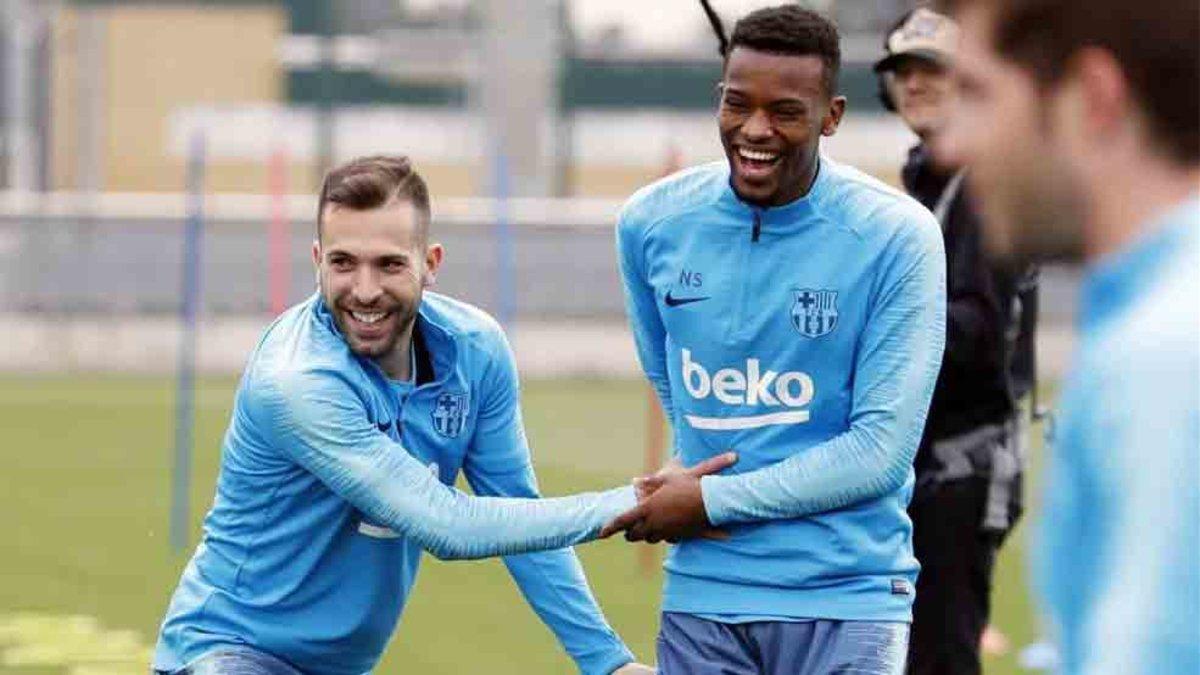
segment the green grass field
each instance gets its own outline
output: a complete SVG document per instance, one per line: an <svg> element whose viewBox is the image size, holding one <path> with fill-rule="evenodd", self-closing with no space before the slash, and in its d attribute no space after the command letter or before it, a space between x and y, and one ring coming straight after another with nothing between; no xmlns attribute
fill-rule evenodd
<svg viewBox="0 0 1200 675"><path fill-rule="evenodd" d="M170 380L109 377L36 378L0 377L0 426L4 431L0 499L0 673L94 675L143 674L161 614L188 555L169 552L167 530L173 392ZM571 673L574 667L522 599L499 562L441 563L427 557L413 596L378 673L462 674ZM645 393L639 382L574 380L528 382L524 396L526 418L543 493L552 494L607 487L630 479L642 465ZM640 571L636 549L618 540L581 546L579 551L593 588L611 622L639 657L652 661L661 573ZM192 491L193 542L212 495L222 435L232 401L233 379L207 379L200 381ZM1019 647L1035 638L1036 626L1026 592L1022 526L1003 551L998 570L993 619ZM1018 673L1013 654L988 662L988 674Z"/></svg>

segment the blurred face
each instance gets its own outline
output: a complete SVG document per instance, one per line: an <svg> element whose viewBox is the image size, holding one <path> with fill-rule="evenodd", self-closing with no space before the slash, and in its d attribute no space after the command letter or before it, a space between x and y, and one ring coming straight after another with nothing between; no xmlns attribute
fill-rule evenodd
<svg viewBox="0 0 1200 675"><path fill-rule="evenodd" d="M890 89L897 111L907 125L920 137L925 140L942 129L949 115L952 103L953 81L947 70L941 65L929 59L913 57L899 61L890 76Z"/></svg>
<svg viewBox="0 0 1200 675"><path fill-rule="evenodd" d="M1083 215L1081 189L1064 140L1062 110L1057 92L1040 90L1033 78L1015 64L1002 59L991 47L991 19L986 9L977 5L968 7L960 18L963 37L955 73L959 87L959 102L945 132L940 151L953 163L970 167L970 181L983 211L986 239L990 252L997 257L1021 260L1077 257L1081 250L1080 223Z"/></svg>
<svg viewBox="0 0 1200 675"><path fill-rule="evenodd" d="M718 123L722 143L731 168L732 186L742 200L763 206L775 206L794 201L806 192L815 170L820 136L833 134L844 110L844 97L831 97L824 84L824 65L820 57L769 54L737 46L728 57L721 89Z"/></svg>
<svg viewBox="0 0 1200 675"><path fill-rule="evenodd" d="M443 253L440 245L423 246L418 228L418 213L408 201L394 201L377 209L355 210L331 204L324 209L321 239L314 243L313 253L323 298L352 351L376 361L386 373L394 377L405 369L413 326L424 288L432 284Z"/></svg>

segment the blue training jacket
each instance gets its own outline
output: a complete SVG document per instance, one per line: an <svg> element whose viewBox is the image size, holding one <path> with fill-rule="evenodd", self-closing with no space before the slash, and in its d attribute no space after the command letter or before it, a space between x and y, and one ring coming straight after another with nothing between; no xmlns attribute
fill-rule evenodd
<svg viewBox="0 0 1200 675"><path fill-rule="evenodd" d="M1200 195L1196 194L1147 225L1143 236L1092 266L1083 282L1079 319L1079 349L1062 393L1060 422L1048 456L1042 515L1034 554L1040 591L1062 647L1062 675L1193 675L1200 672Z"/></svg>
<svg viewBox="0 0 1200 675"><path fill-rule="evenodd" d="M418 365L415 388L393 384L373 362L353 355L319 295L289 310L268 329L250 359L237 394L224 445L215 501L204 523L204 536L183 574L163 622L155 658L155 669L175 670L224 645L247 644L277 656L312 674L357 675L372 670L393 632L416 575L422 548L445 560L510 554L504 561L529 602L560 639L583 673L605 675L633 658L602 617L570 545L594 538L604 523L635 504L632 488L558 499L539 499L520 412L517 376L512 354L499 326L480 309L428 292L420 307L414 339ZM461 470L478 496L473 498L451 487Z"/></svg>
<svg viewBox="0 0 1200 675"><path fill-rule="evenodd" d="M763 209L741 202L732 190L726 161L686 170L643 189L625 205L616 234L629 314L641 361L673 424L676 452L688 465L731 448L739 453L738 465L701 481L709 520L732 534L727 541L693 540L676 545L669 555L663 609L736 622L761 619L909 620L917 563L911 550L911 524L905 512L914 481L912 465L942 357L945 319L945 265L941 233L933 216L914 200L853 169L823 158L809 194L785 206Z"/></svg>

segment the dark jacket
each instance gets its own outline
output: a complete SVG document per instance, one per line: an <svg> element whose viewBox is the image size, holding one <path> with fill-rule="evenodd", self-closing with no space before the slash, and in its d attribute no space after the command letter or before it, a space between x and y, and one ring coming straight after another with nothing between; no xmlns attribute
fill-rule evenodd
<svg viewBox="0 0 1200 675"><path fill-rule="evenodd" d="M1037 282L1036 269L1006 269L991 263L986 256L979 217L964 183L950 205L943 226L947 264L947 315L945 355L916 461L916 471L936 470L929 449L932 442L966 433L981 426L1005 421L1014 415L1018 401L1034 387L1033 333L1036 320ZM922 145L912 149L901 175L907 192L933 211L953 175L935 172Z"/></svg>

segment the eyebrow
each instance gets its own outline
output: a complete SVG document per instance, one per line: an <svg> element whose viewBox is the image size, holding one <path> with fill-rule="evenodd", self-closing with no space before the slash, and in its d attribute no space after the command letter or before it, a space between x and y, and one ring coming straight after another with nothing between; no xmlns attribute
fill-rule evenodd
<svg viewBox="0 0 1200 675"><path fill-rule="evenodd" d="M772 101L768 105L774 106L789 103L807 106L807 102L803 99L798 97L787 97ZM727 95L731 94L743 97L748 97L747 93L734 87L728 86L723 87L723 93Z"/></svg>

